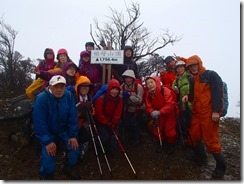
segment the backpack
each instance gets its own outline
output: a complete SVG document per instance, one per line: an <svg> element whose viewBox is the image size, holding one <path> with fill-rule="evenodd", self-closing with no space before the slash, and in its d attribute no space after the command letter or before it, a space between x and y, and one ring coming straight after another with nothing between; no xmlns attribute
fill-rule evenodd
<svg viewBox="0 0 244 184"><path fill-rule="evenodd" d="M226 83L224 81L223 84L223 106L222 113L221 117L224 117L227 113L229 104L228 99L228 88Z"/></svg>

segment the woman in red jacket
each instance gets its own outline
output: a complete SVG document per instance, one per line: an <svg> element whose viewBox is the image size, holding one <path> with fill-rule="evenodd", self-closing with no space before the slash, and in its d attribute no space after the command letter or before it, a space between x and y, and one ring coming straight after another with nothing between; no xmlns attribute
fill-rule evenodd
<svg viewBox="0 0 244 184"><path fill-rule="evenodd" d="M123 101L121 96L120 95L120 84L118 80L114 79L113 79L109 81L108 85L107 92L98 98L95 102L95 119L99 135L100 136L105 149L108 153L113 151L112 148L113 148L115 144L115 140L112 132L111 129L116 129L116 128L120 121L123 109Z"/></svg>
<svg viewBox="0 0 244 184"><path fill-rule="evenodd" d="M166 87L161 86L159 77L151 76L146 79L146 83L147 93L145 98L146 108L147 113L154 119L159 123L155 126L153 132L159 142L161 137L163 144L163 145L165 149L166 153L170 154L171 153L175 150L176 146L176 123L175 108L176 104L173 96L172 93L174 92ZM159 131L157 130L157 126L159 127ZM158 148L157 151L159 151Z"/></svg>

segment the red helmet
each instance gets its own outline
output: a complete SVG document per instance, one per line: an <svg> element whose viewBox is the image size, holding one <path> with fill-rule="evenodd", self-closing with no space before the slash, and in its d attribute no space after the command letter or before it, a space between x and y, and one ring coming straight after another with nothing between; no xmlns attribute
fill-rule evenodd
<svg viewBox="0 0 244 184"><path fill-rule="evenodd" d="M66 54L68 57L68 53L66 49L62 48L63 49L59 49L57 53L57 59L59 59L59 54Z"/></svg>

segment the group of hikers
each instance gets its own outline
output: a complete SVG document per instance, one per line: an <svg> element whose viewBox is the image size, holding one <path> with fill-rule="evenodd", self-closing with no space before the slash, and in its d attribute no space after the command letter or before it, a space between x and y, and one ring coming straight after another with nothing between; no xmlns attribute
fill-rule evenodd
<svg viewBox="0 0 244 184"><path fill-rule="evenodd" d="M36 75L36 79L26 90L27 97L34 101L33 110L33 119L35 134L42 148L40 159L41 166L38 171L44 179L52 179L55 172L55 157L57 153L57 147L63 145L67 148L67 161L64 168L66 173L73 179L80 179L79 175L75 174L74 169L80 159L84 156L90 143L94 145L95 153L112 154L118 145L119 140L128 140L124 143L136 146L143 143L140 131L142 121L146 118L153 128L153 133L157 143L155 147L158 153L163 151L170 155L177 149L179 144L193 148L197 162L207 162L207 153L212 154L216 162L216 166L211 176L219 178L224 176L226 168L225 160L222 153L219 134L219 125L220 117L224 115L223 84L221 77L214 71L205 68L200 57L196 55L187 58L176 56L169 56L164 59L162 67L158 67L159 76L145 76L143 84L138 75L137 66L133 58L133 48L129 46L124 46L124 64L112 64L111 71L111 78L107 84L102 85L102 64L91 64L91 52L95 47L94 42L86 42L85 50L81 52L78 66L70 59L67 50L63 48L58 50L56 60L53 49L47 48L44 52L44 58L33 71Z"/></svg>

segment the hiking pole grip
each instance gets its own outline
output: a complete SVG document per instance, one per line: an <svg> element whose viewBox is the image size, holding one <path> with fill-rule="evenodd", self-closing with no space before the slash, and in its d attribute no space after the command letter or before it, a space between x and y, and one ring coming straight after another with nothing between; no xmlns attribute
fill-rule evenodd
<svg viewBox="0 0 244 184"><path fill-rule="evenodd" d="M119 139L117 135L113 129L111 129L119 145L127 160L134 174L137 175L135 170L132 165L126 153L124 148Z"/></svg>

